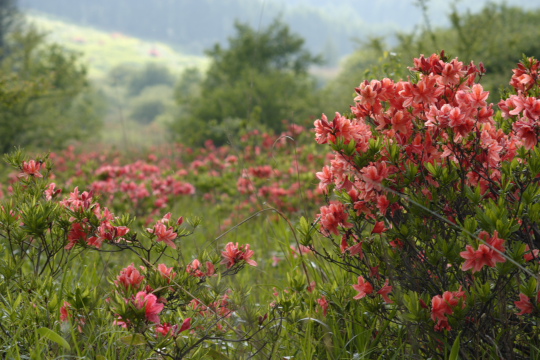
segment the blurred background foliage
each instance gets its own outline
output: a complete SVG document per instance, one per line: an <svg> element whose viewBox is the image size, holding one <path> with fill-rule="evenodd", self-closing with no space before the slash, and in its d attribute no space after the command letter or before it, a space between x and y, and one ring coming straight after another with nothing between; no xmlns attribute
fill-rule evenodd
<svg viewBox="0 0 540 360"><path fill-rule="evenodd" d="M529 10L497 4L488 4L479 13L460 13L455 5L449 16L452 24L448 27L424 27L421 31L397 33L398 43L394 46L387 45L382 38L372 38L360 44L360 48L344 60L341 71L337 77L329 82L327 89L328 106L334 104L341 112L349 106L354 87L363 79L371 79L385 77L396 79L406 78L408 74L407 66L412 66L412 59L422 54L428 56L433 53L438 53L443 49L449 58L457 57L464 62L474 61L476 65L483 62L488 72L481 84L492 93L491 101L496 102L500 90L507 87L513 69L524 54L536 57L540 56L540 43L534 39L540 35L540 29L537 25L540 20L540 9Z"/></svg>
<svg viewBox="0 0 540 360"><path fill-rule="evenodd" d="M229 46L225 49L218 44L206 52L211 59L211 64L204 78L194 78L194 72L190 70L183 74L176 92L178 104L183 108L183 113L174 124L180 141L192 141L196 144L202 144L209 137L219 144L227 142L228 135L234 137L240 130L260 126L264 129L279 132L284 129L283 120L305 119L314 114L317 102L317 89L314 79L309 73L310 66L321 63L322 59L313 55L304 48L304 41L297 35L291 33L287 25L277 20L265 29L258 31L245 24L236 23L237 35L229 40ZM216 128L226 127L225 131L216 134Z"/></svg>
<svg viewBox="0 0 540 360"><path fill-rule="evenodd" d="M523 54L539 57L540 10L529 2L527 7L512 6L515 2L477 4L465 12L460 1L443 4L439 1L384 2L409 15L410 3L416 4L416 26L403 22L400 29L394 25L367 26L366 15L374 16L379 5L368 6L361 20L347 0L334 9L324 1L317 1L317 9L312 3L295 1L294 12L278 1L261 4L230 0L222 4L204 0L187 9L185 1L173 2L159 1L153 6L144 6L136 0L128 13L125 0L106 5L100 1L67 5L60 0L36 3L30 0L21 1L19 5L49 13L31 17L58 16L47 34L31 25L18 10L16 0L0 0L0 134L4 152L16 146L56 149L74 141L107 143L121 148L141 147L175 140L191 145L200 145L210 138L217 144L232 142L240 135L255 129L280 132L286 121L308 126L324 112L330 116L336 111L346 112L353 101L354 89L363 80L387 76L395 79L406 78L413 58L444 50L448 56L485 64L488 74L483 81L484 87L494 93L492 100L496 102L499 91L508 85L511 70ZM216 25L223 30L218 42L207 33L210 29L194 25L188 35L172 23L170 11L177 10L178 18L190 17L184 28L205 9L210 9L205 19L210 20L228 4L250 21L243 22L222 16ZM122 31L154 41L168 41L181 55L173 58L163 53L157 43L147 42L117 33L94 35L98 30L92 27L82 27L69 38L57 36L70 19L108 31ZM118 57L118 52L106 53L108 44L122 49L124 54L131 45L141 56ZM147 12L147 17L138 17L139 31L130 23L132 15ZM113 7L121 10L116 19L111 17ZM204 57L197 47L204 43ZM165 35L158 32L163 28L169 28ZM341 42L347 42L350 47L347 51ZM105 53L93 53L99 47Z"/></svg>

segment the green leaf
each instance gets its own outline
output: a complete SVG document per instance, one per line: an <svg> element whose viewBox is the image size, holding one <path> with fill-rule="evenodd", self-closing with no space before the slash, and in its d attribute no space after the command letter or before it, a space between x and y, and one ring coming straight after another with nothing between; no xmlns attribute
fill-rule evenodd
<svg viewBox="0 0 540 360"><path fill-rule="evenodd" d="M120 338L119 340L123 343L127 345L134 346L138 346L145 345L146 343L145 337L141 334L132 334L134 335L130 335Z"/></svg>
<svg viewBox="0 0 540 360"><path fill-rule="evenodd" d="M48 339L49 340L54 342L69 351L71 350L69 343L57 333L50 329L45 327L40 328L36 332L40 335Z"/></svg>
<svg viewBox="0 0 540 360"><path fill-rule="evenodd" d="M521 287L524 294L531 298L534 298L537 291L537 281L534 277L530 277L526 285Z"/></svg>
<svg viewBox="0 0 540 360"><path fill-rule="evenodd" d="M459 333L452 347L450 355L449 360L457 360L460 348L460 337L461 333Z"/></svg>
<svg viewBox="0 0 540 360"><path fill-rule="evenodd" d="M431 163L427 162L425 164L424 162L424 167L435 177L437 177L439 173L439 171L437 167Z"/></svg>
<svg viewBox="0 0 540 360"><path fill-rule="evenodd" d="M19 306L21 302L22 298L22 294L20 292L17 298L13 304L12 307L12 309L17 310L17 309Z"/></svg>
<svg viewBox="0 0 540 360"><path fill-rule="evenodd" d="M230 360L230 358L223 354L215 350L211 349L207 352L207 355L211 356L213 359L222 360Z"/></svg>
<svg viewBox="0 0 540 360"><path fill-rule="evenodd" d="M300 219L299 225L299 230L301 230L302 234L307 234L309 231L309 224L305 217L302 216Z"/></svg>

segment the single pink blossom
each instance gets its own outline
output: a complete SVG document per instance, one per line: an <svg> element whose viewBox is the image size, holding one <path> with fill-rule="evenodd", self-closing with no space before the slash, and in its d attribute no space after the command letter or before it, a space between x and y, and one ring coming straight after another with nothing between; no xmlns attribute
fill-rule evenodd
<svg viewBox="0 0 540 360"><path fill-rule="evenodd" d="M160 323L160 319L158 314L163 310L164 304L158 302L157 297L153 294L149 294L143 291L137 293L134 300L134 304L137 309L145 309L145 315L148 321L155 323Z"/></svg>
<svg viewBox="0 0 540 360"><path fill-rule="evenodd" d="M356 284L352 285L355 290L359 293L353 298L357 300L364 298L367 295L372 293L373 291L373 287L370 283L365 280L363 276L359 276L358 279L358 284Z"/></svg>
<svg viewBox="0 0 540 360"><path fill-rule="evenodd" d="M161 222L157 222L153 229L147 229L148 233L153 233L157 237L156 241L160 242L162 241L166 243L166 244L176 250L176 244L172 241L177 238L177 234L172 227L167 228L165 224Z"/></svg>
<svg viewBox="0 0 540 360"><path fill-rule="evenodd" d="M130 288L135 289L139 289L142 282L143 282L144 278L140 273L135 267L133 263L127 267L121 270L120 274L114 282L116 286L123 286L126 290Z"/></svg>
<svg viewBox="0 0 540 360"><path fill-rule="evenodd" d="M65 247L66 250L71 250L74 246L80 242L87 242L88 238L88 234L89 230L87 225L79 223L73 223L68 233L68 243Z"/></svg>
<svg viewBox="0 0 540 360"><path fill-rule="evenodd" d="M69 309L71 306L70 302L64 301L63 305L60 309L60 320L64 322L68 321L70 317L69 310Z"/></svg>
<svg viewBox="0 0 540 360"><path fill-rule="evenodd" d="M328 309L329 307L329 303L325 296L320 297L322 298L317 299L317 303L320 305L323 310L323 315L326 316L327 316Z"/></svg>
<svg viewBox="0 0 540 360"><path fill-rule="evenodd" d="M156 326L155 330L157 334L155 335L159 334L164 337L166 337L169 335L175 335L175 326L177 330L177 325L172 326L170 323L164 323Z"/></svg>
<svg viewBox="0 0 540 360"><path fill-rule="evenodd" d="M29 162L24 161L22 167L22 171L19 175L19 178L26 178L30 176L32 176L41 178L44 176L39 172L42 165L42 163L41 162L37 162L34 160L27 161Z"/></svg>
<svg viewBox="0 0 540 360"><path fill-rule="evenodd" d="M177 273L173 272L173 267L167 268L168 267L164 264L159 264L158 266L158 270L162 276L168 280L168 284L169 283L176 277Z"/></svg>
<svg viewBox="0 0 540 360"><path fill-rule="evenodd" d="M378 292L377 290L377 294L381 295L386 303L389 304L395 303L393 302L394 301L390 299L388 295L391 291L392 292L393 287L388 285L389 284L389 280L387 278L384 285Z"/></svg>
<svg viewBox="0 0 540 360"><path fill-rule="evenodd" d="M178 332L178 333L182 333L182 332L190 329L191 328L191 324L192 318L186 318L183 322Z"/></svg>
<svg viewBox="0 0 540 360"><path fill-rule="evenodd" d="M535 259L539 259L540 257L540 251L539 249L535 249L531 250L530 249L529 245L526 245L526 251L524 255L523 256L525 260L526 261L528 262L533 260Z"/></svg>
<svg viewBox="0 0 540 360"><path fill-rule="evenodd" d="M533 312L534 308L533 303L532 305L531 300L529 297L522 293L519 294L521 300L513 302L517 308L521 310L518 314L519 315L529 314Z"/></svg>
<svg viewBox="0 0 540 360"><path fill-rule="evenodd" d="M56 184L52 182L44 192L45 194L45 198L50 201L52 198L61 193L62 190L60 189L56 189Z"/></svg>
<svg viewBox="0 0 540 360"><path fill-rule="evenodd" d="M373 229L372 230L372 234L377 234L382 233L388 230L386 228L383 221L379 221L381 222L376 222L376 223Z"/></svg>
<svg viewBox="0 0 540 360"><path fill-rule="evenodd" d="M258 266L257 262L251 259L254 253L250 248L249 244L238 246L238 243L235 244L230 241L226 246L225 251L222 252L223 260L221 263L227 265L227 268L230 268L237 263L244 261L248 264L252 266Z"/></svg>
<svg viewBox="0 0 540 360"><path fill-rule="evenodd" d="M501 254L505 251L504 240L499 238L496 230L491 238L487 232L484 231L479 234L479 238L485 241L491 248L484 244L479 245L478 250L474 250L473 246L467 245L466 247L466 251L460 253L460 256L466 260L462 266L462 270L466 271L473 268L473 272L477 272L481 270L483 266L495 267L496 263L506 261L505 257ZM497 252L493 249L499 250Z"/></svg>

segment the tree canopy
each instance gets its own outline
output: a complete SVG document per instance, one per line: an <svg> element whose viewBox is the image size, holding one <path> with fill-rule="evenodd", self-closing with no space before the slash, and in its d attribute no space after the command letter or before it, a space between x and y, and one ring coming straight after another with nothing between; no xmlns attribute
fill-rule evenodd
<svg viewBox="0 0 540 360"><path fill-rule="evenodd" d="M45 35L31 29L11 33L5 46L8 50L0 62L0 150L7 152L15 146L40 147L49 149L64 146L70 139L82 139L96 134L101 124L99 99L88 84L85 68L79 62L79 58L76 54L68 53L58 45L45 43Z"/></svg>
<svg viewBox="0 0 540 360"><path fill-rule="evenodd" d="M196 133L196 142L203 142L205 138L210 138L219 143L225 142L228 134L235 134L242 128L257 125L270 130L279 131L283 128L283 119L302 124L310 120L310 115L317 115L316 84L308 72L309 66L321 62L320 58L311 54L304 47L303 38L291 33L288 26L276 20L268 28L258 31L245 24L236 23L236 36L229 39L229 47L225 48L218 44L206 52L212 61L207 73L196 87L188 86L185 79L197 79L193 72L186 72L178 84L177 99L182 108L182 113L175 125L178 133L187 135L190 140L194 140L193 134ZM186 93L186 89L190 89L191 93Z"/></svg>

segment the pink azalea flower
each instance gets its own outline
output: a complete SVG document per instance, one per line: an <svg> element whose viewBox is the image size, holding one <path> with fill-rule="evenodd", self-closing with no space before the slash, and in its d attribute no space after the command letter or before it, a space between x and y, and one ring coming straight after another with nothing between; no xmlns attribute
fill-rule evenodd
<svg viewBox="0 0 540 360"><path fill-rule="evenodd" d="M69 229L68 238L68 243L65 247L66 250L70 250L80 241L86 242L87 241L88 233L89 229L85 228L88 226L80 223L73 223L70 230Z"/></svg>
<svg viewBox="0 0 540 360"><path fill-rule="evenodd" d="M446 315L450 315L454 313L455 308L462 300L462 307L465 307L465 292L461 290L455 292L445 291L441 297L441 295L437 295L432 298L432 310L431 317L433 321L437 321L435 328L436 331L440 331L444 329L451 330L451 328L448 322L448 319Z"/></svg>
<svg viewBox="0 0 540 360"><path fill-rule="evenodd" d="M350 254L351 256L358 255L359 255L359 258L362 259L364 258L364 254L362 249L363 243L364 242L360 242L356 244L351 246L346 249Z"/></svg>
<svg viewBox="0 0 540 360"><path fill-rule="evenodd" d="M385 215L389 206L390 206L390 203L385 194L377 197L377 207L383 216L384 215Z"/></svg>
<svg viewBox="0 0 540 360"><path fill-rule="evenodd" d="M329 303L327 300L325 296L320 297L322 298L317 299L317 303L320 305L323 310L323 315L326 316L328 311Z"/></svg>
<svg viewBox="0 0 540 360"><path fill-rule="evenodd" d="M171 325L170 323L166 323L157 325L155 329L156 333L161 335L165 337L171 335L175 337L182 332L190 329L191 327L191 318L186 318L180 327L177 325Z"/></svg>
<svg viewBox="0 0 540 360"><path fill-rule="evenodd" d="M129 228L122 226L117 227L112 225L108 220L104 220L100 225L97 230L96 236L91 237L87 239L88 245L92 245L99 249L101 248L104 241L110 242L114 240L121 240L121 237L125 235L129 232Z"/></svg>
<svg viewBox="0 0 540 360"><path fill-rule="evenodd" d="M504 240L499 238L496 231L491 238L487 232L484 231L479 234L479 238L483 239L489 245L499 251L498 252L483 244L479 245L478 250L474 250L473 246L467 245L466 247L466 251L460 253L460 256L466 260L462 266L462 270L466 271L473 268L473 272L477 272L481 270L483 266L495 267L496 263L506 261L505 257L498 253L505 251Z"/></svg>
<svg viewBox="0 0 540 360"><path fill-rule="evenodd" d="M519 301L515 301L514 303L518 309L522 310L521 311L521 312L517 314L520 315L529 314L533 312L534 308L533 303L532 305L531 300L529 297L522 293L519 293L520 299Z"/></svg>
<svg viewBox="0 0 540 360"><path fill-rule="evenodd" d="M372 234L377 234L382 233L388 230L386 229L383 221L379 221L381 222L376 222L376 223L372 231Z"/></svg>
<svg viewBox="0 0 540 360"><path fill-rule="evenodd" d="M359 275L358 280L358 284L356 284L352 285L355 290L359 293L353 298L357 300L364 298L367 295L372 293L373 291L373 287L369 282L365 281L364 277Z"/></svg>
<svg viewBox="0 0 540 360"><path fill-rule="evenodd" d="M160 323L160 319L158 315L164 308L164 304L158 302L157 297L153 294L148 294L143 291L137 293L134 300L134 304L137 309L145 309L145 314L148 321L155 323Z"/></svg>
<svg viewBox="0 0 540 360"><path fill-rule="evenodd" d="M257 262L251 259L254 253L250 248L249 244L238 246L238 243L235 244L230 241L226 246L225 251L222 252L223 260L220 264L226 264L228 269L234 265L242 261L244 261L248 264L252 266L258 266Z"/></svg>
<svg viewBox="0 0 540 360"><path fill-rule="evenodd" d="M196 277L203 277L204 275L204 273L200 270L201 264L199 260L198 259L194 259L191 263L187 265L186 270L187 272Z"/></svg>
<svg viewBox="0 0 540 360"><path fill-rule="evenodd" d="M156 333L159 334L164 337L168 336L170 334L175 335L175 326L177 329L177 325L172 326L170 323L162 323L164 324L157 325L155 329Z"/></svg>
<svg viewBox="0 0 540 360"><path fill-rule="evenodd" d="M69 198L65 199L60 202L63 206L72 210L73 211L78 211L85 210L89 209L92 205L92 194L87 192L79 193L78 187L75 187L74 191L70 194Z"/></svg>
<svg viewBox="0 0 540 360"><path fill-rule="evenodd" d="M528 262L533 260L535 259L539 259L540 254L540 250L539 249L535 249L531 250L530 249L529 245L526 245L526 251L524 255L523 256L525 260L526 261Z"/></svg>
<svg viewBox="0 0 540 360"><path fill-rule="evenodd" d="M37 162L34 160L27 161L29 162L24 161L22 167L22 171L19 175L19 178L26 178L30 176L32 176L41 178L44 176L39 172L42 165L42 163L41 162Z"/></svg>
<svg viewBox="0 0 540 360"><path fill-rule="evenodd" d="M138 289L145 278L140 273L134 266L134 264L132 264L127 267L121 270L120 274L114 282L116 286L122 285L126 290L130 288Z"/></svg>
<svg viewBox="0 0 540 360"><path fill-rule="evenodd" d="M69 310L69 309L71 305L69 302L65 301L64 301L63 305L60 309L60 320L64 322L68 321L70 317Z"/></svg>
<svg viewBox="0 0 540 360"><path fill-rule="evenodd" d="M215 268L214 264L210 261L206 261L206 272L204 272L202 266L201 262L197 259L195 259L186 267L186 271L193 276L198 277L200 277L211 276L215 274Z"/></svg>
<svg viewBox="0 0 540 360"><path fill-rule="evenodd" d="M172 241L177 238L177 234L172 227L167 228L165 224L161 222L157 222L153 229L147 229L148 232L153 234L157 236L156 241L160 242L162 241L166 243L166 244L176 250L176 244Z"/></svg>
<svg viewBox="0 0 540 360"><path fill-rule="evenodd" d="M61 193L62 190L60 189L56 189L56 184L52 182L44 192L45 194L45 198L50 201L52 198Z"/></svg>
<svg viewBox="0 0 540 360"><path fill-rule="evenodd" d="M164 223L169 222L172 216L172 213L168 212L170 213L165 214L163 218L162 218L160 222Z"/></svg>
<svg viewBox="0 0 540 360"><path fill-rule="evenodd" d="M159 264L158 266L158 270L164 278L168 279L169 284L175 277L176 277L177 273L173 272L173 267L167 268L168 267L164 264Z"/></svg>
<svg viewBox="0 0 540 360"><path fill-rule="evenodd" d="M339 138L343 138L345 141L345 143L349 143L353 139L354 133L354 127L350 120L340 114L336 112L335 117L333 121L329 122L325 114L323 114L321 119L315 121L316 141L320 144L325 144L329 142L333 143Z"/></svg>
<svg viewBox="0 0 540 360"><path fill-rule="evenodd" d="M471 106L475 108L478 108L487 106L487 105L486 101L489 95L489 91L483 91L483 87L479 84L476 84L472 86L471 93L469 94L469 98L471 101Z"/></svg>
<svg viewBox="0 0 540 360"><path fill-rule="evenodd" d="M391 291L392 292L393 287L388 285L389 281L390 280L386 279L385 284L385 285L376 293L381 295L386 303L389 304L395 303L393 302L394 301L390 299L388 295Z"/></svg>
<svg viewBox="0 0 540 360"><path fill-rule="evenodd" d="M322 172L317 172L316 175L317 177L320 181L319 185L319 189L325 192L328 192L327 187L331 184L333 183L333 175L331 170L329 166L324 166L322 170Z"/></svg>
<svg viewBox="0 0 540 360"><path fill-rule="evenodd" d="M513 124L513 128L516 133L516 137L522 141L527 149L531 149L537 144L538 140L538 125L529 119L523 118Z"/></svg>
<svg viewBox="0 0 540 360"><path fill-rule="evenodd" d="M365 187L365 191L368 192L374 189L379 191L382 189L381 185L382 181L386 179L390 174L390 169L387 167L385 162L379 162L373 163L373 162L368 166L364 167L361 171L362 175L362 178L366 184Z"/></svg>
<svg viewBox="0 0 540 360"><path fill-rule="evenodd" d="M460 252L460 256L466 260L462 266L462 270L466 271L473 268L473 272L479 272L484 265L494 265L491 261L490 253L490 249L486 246L481 244L476 252L473 247L469 245L466 246L466 251Z"/></svg>
<svg viewBox="0 0 540 360"><path fill-rule="evenodd" d="M178 333L182 333L182 332L190 329L191 328L191 324L192 318L186 318L183 322L178 332Z"/></svg>
<svg viewBox="0 0 540 360"><path fill-rule="evenodd" d="M339 236L339 231L338 226L341 226L345 228L352 228L353 224L349 223L348 220L349 215L345 210L344 204L339 202L333 202L328 206L324 206L320 208L321 213L318 216L320 220L322 226L321 230L325 236L332 233Z"/></svg>

